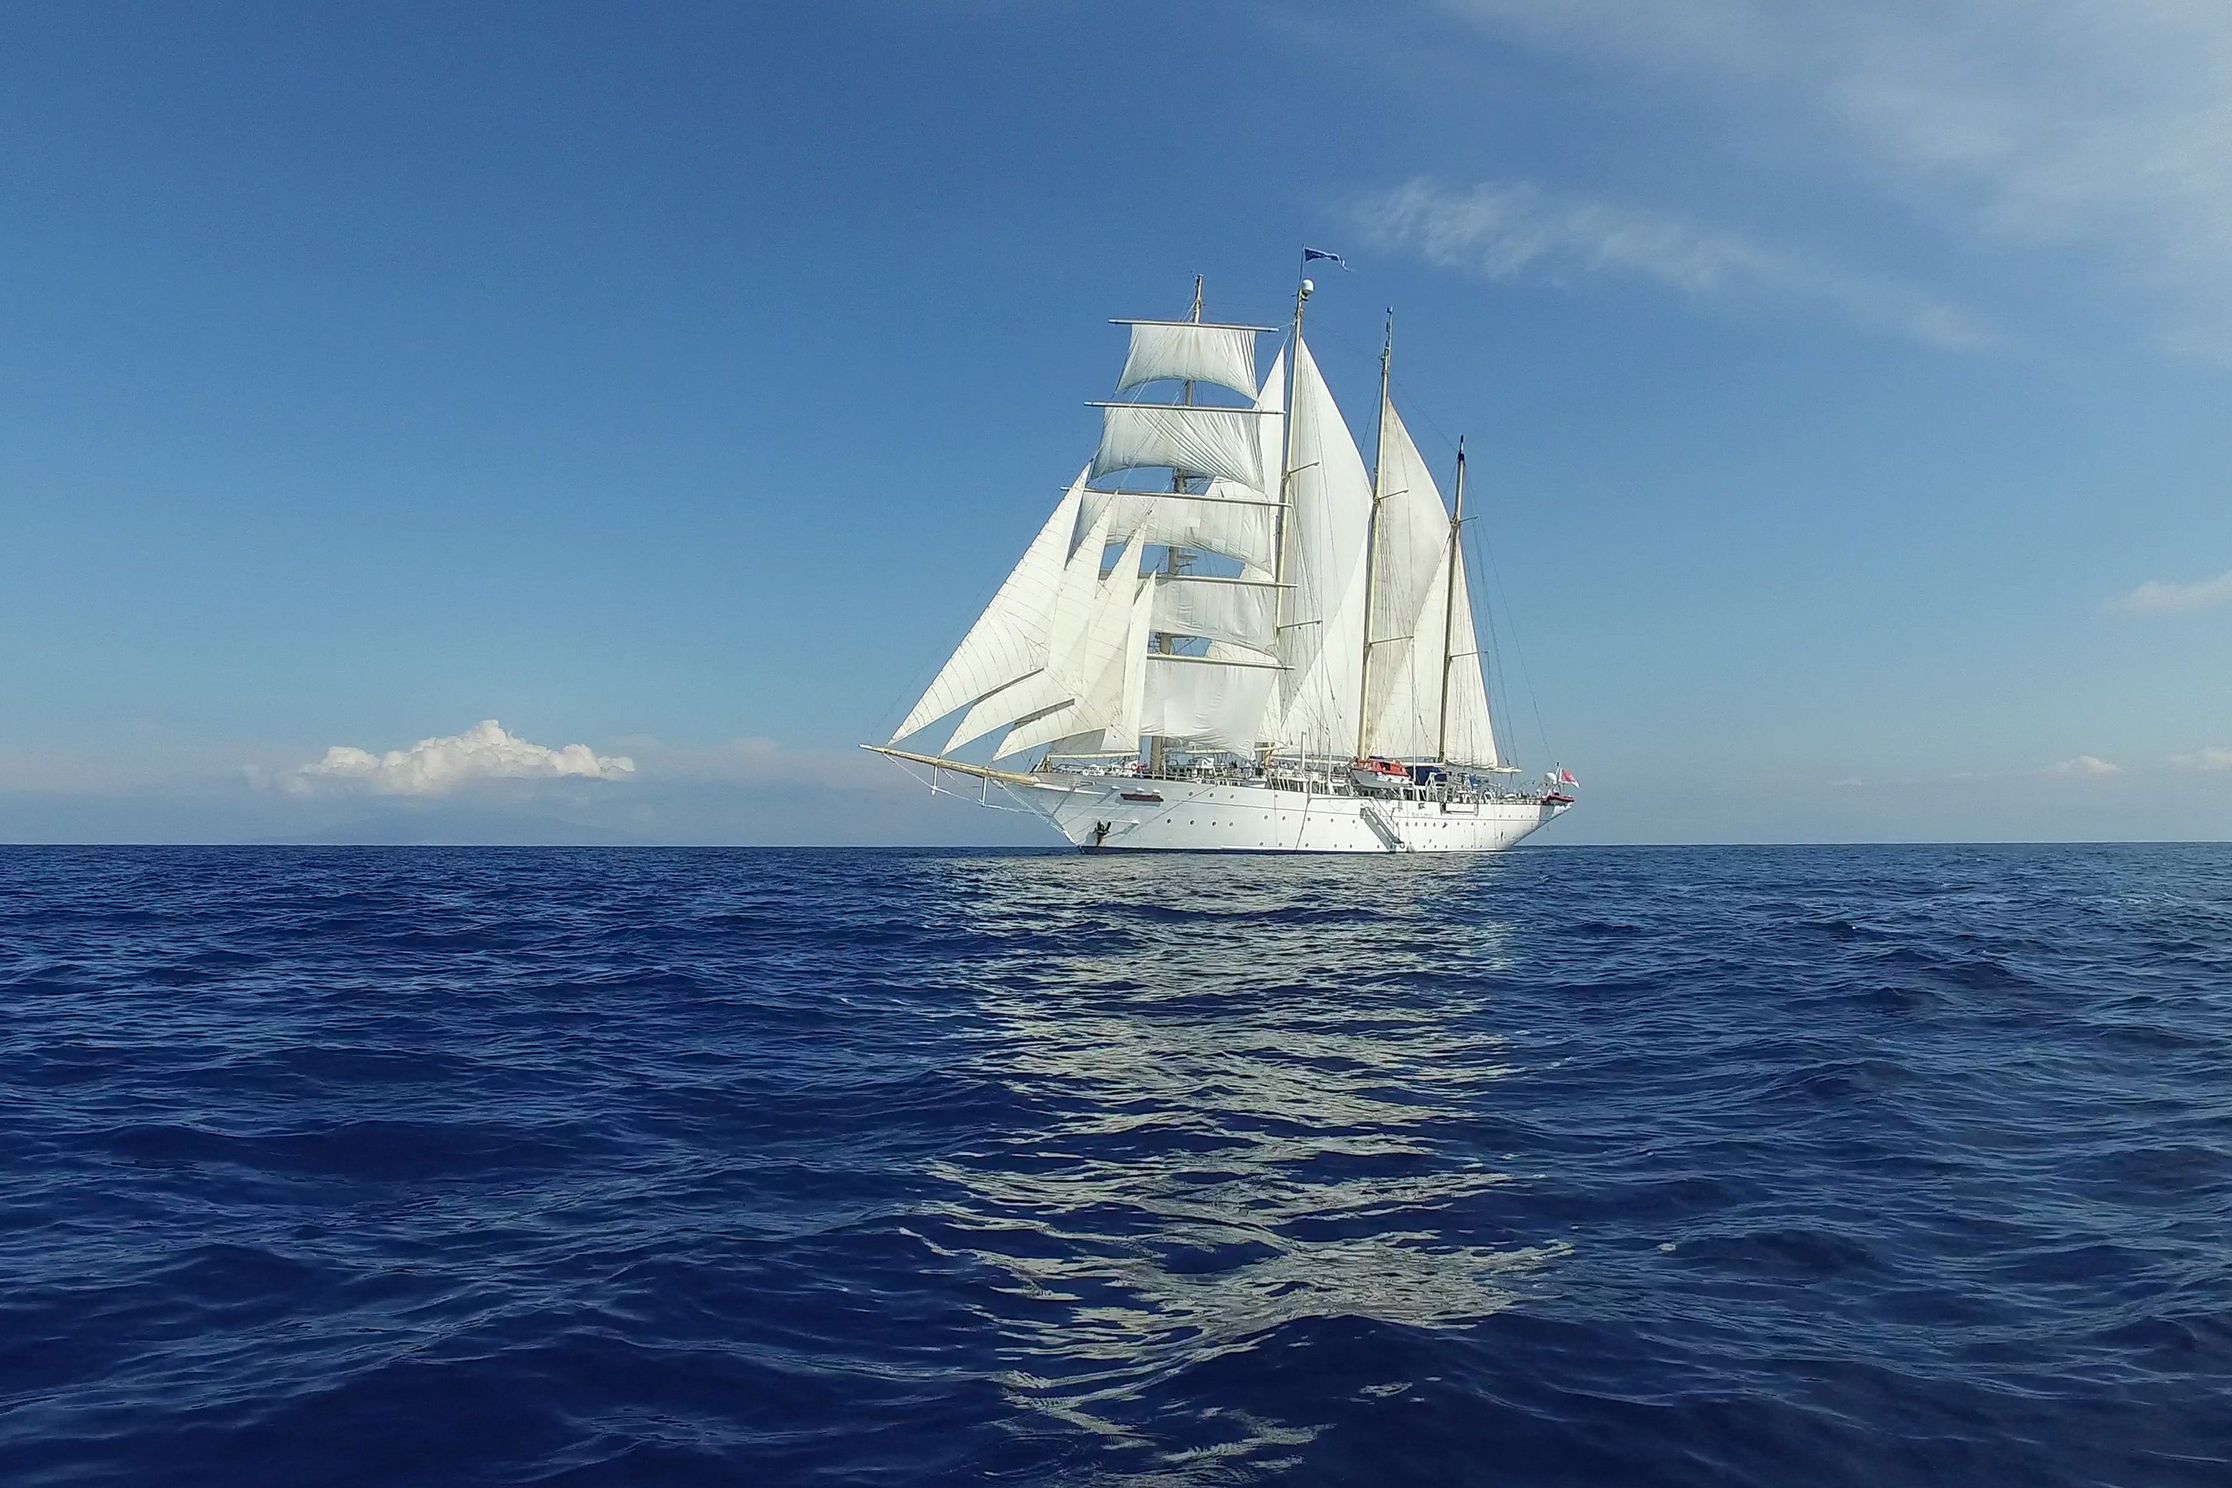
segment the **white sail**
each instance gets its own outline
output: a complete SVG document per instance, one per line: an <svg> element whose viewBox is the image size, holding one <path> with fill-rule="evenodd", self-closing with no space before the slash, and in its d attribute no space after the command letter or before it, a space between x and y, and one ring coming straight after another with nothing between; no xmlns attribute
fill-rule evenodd
<svg viewBox="0 0 2232 1488"><path fill-rule="evenodd" d="M1115 718L1105 730L1102 746L1107 751L1128 753L1136 750L1141 736L1149 641L1153 630L1155 590L1151 584L1142 584L1133 604L1120 670L1121 704Z"/></svg>
<svg viewBox="0 0 2232 1488"><path fill-rule="evenodd" d="M1050 671L1041 670L986 695L965 712L941 751L947 756L992 732L1030 720L1072 701L1072 690Z"/></svg>
<svg viewBox="0 0 2232 1488"><path fill-rule="evenodd" d="M1242 664L1149 654L1146 663L1138 730L1143 734L1184 741L1198 747L1247 754L1255 748L1265 712L1280 673L1273 664Z"/></svg>
<svg viewBox="0 0 2232 1488"><path fill-rule="evenodd" d="M1454 572L1457 585L1452 644L1449 656L1449 699L1446 758L1461 763L1488 766L1500 764L1475 630L1467 572L1460 555Z"/></svg>
<svg viewBox="0 0 2232 1488"><path fill-rule="evenodd" d="M1083 541L1072 549L1067 531L1060 538L1060 549L1065 555L1037 648L1035 672L980 698L963 718L944 748L948 754L991 732L1029 720L1073 699L1083 684L1075 664L1101 585L1100 560L1110 535L1111 513L1104 509ZM1072 510L1081 486L1072 488Z"/></svg>
<svg viewBox="0 0 2232 1488"><path fill-rule="evenodd" d="M1445 517L1443 548L1422 599L1417 632L1404 647L1379 648L1393 655L1385 662L1376 654L1372 690L1376 699L1368 747L1373 753L1396 758L1428 759L1443 754L1442 705L1443 668L1448 669L1447 759L1461 763L1490 766L1499 763L1473 623L1467 582L1461 556L1454 570L1457 589L1454 611L1445 613L1447 588L1452 572ZM1445 654L1443 642L1445 627L1452 640Z"/></svg>
<svg viewBox="0 0 2232 1488"><path fill-rule="evenodd" d="M1284 417L1286 405L1286 352L1282 347L1256 396L1258 463L1265 481L1257 490L1276 507L1281 501L1279 470L1284 438ZM1217 490L1220 483L1212 483L1211 490ZM1235 495L1250 494L1245 489Z"/></svg>
<svg viewBox="0 0 2232 1488"><path fill-rule="evenodd" d="M1450 516L1425 462L1392 403L1382 408L1377 504L1373 535L1370 616L1371 655L1367 669L1365 752L1394 757L1431 756L1431 741L1421 748L1416 730L1416 675L1437 680L1445 623L1442 567L1450 541ZM1431 700L1438 711L1438 680ZM1415 674L1411 661L1415 651L1420 658Z"/></svg>
<svg viewBox="0 0 2232 1488"><path fill-rule="evenodd" d="M1257 389L1254 370L1256 328L1182 322L1131 321L1131 345L1118 384L1119 392L1156 380L1205 382L1252 397Z"/></svg>
<svg viewBox="0 0 2232 1488"><path fill-rule="evenodd" d="M1048 631L1077 520L1085 478L1081 473L961 643L891 737L894 743L929 723L1040 668L1045 662Z"/></svg>
<svg viewBox="0 0 2232 1488"><path fill-rule="evenodd" d="M1153 581L1153 629L1164 634L1205 637L1233 642L1266 652L1275 645L1277 587L1256 581L1158 574Z"/></svg>
<svg viewBox="0 0 2232 1488"><path fill-rule="evenodd" d="M1106 728L1115 723L1123 702L1122 673L1125 645L1132 629L1132 612L1140 589L1143 540L1135 533L1113 570L1099 583L1086 624L1074 643L1050 657L1050 667L1071 689L1073 702L1012 728L994 751L997 759L1043 746L1077 733ZM1091 552L1096 568L1101 545L1094 542L1080 552Z"/></svg>
<svg viewBox="0 0 2232 1488"><path fill-rule="evenodd" d="M1240 562L1245 577L1268 578L1274 561L1276 503L1242 486L1215 480L1206 493L1142 493L1084 490L1079 515L1080 525L1092 524L1104 504L1115 507L1114 531L1125 534L1142 530L1149 545L1211 552Z"/></svg>
<svg viewBox="0 0 2232 1488"><path fill-rule="evenodd" d="M1270 483L1269 494L1275 499L1283 500L1280 475L1285 435L1287 351L1283 348L1276 354L1257 396L1256 407L1264 413L1258 432L1261 461ZM1286 693L1282 681L1265 689L1263 711L1253 731L1256 745L1278 740ZM1215 658L1228 643L1212 642L1208 653ZM1263 576L1269 577L1275 569L1268 564ZM1272 660L1277 660L1278 645L1274 643Z"/></svg>
<svg viewBox="0 0 2232 1488"><path fill-rule="evenodd" d="M1287 668L1276 741L1281 749L1331 754L1354 749L1362 707L1361 682L1366 548L1372 493L1362 456L1307 347L1298 343L1289 455L1285 580L1293 586L1279 643L1279 658Z"/></svg>
<svg viewBox="0 0 2232 1488"><path fill-rule="evenodd" d="M1166 468L1227 479L1253 490L1265 489L1258 424L1264 420L1255 410L1154 404L1104 404L1104 434L1090 470L1092 478L1136 468Z"/></svg>

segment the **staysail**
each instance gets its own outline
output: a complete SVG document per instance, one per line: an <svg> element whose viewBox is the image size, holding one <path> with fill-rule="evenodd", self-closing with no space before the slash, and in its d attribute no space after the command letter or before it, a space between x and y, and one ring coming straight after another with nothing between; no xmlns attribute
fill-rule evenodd
<svg viewBox="0 0 2232 1488"><path fill-rule="evenodd" d="M976 701L944 747L948 754L991 732L1025 722L1073 700L1076 689L1074 660L1089 622L1100 583L1100 559L1110 532L1108 514L1104 512L1085 540L1067 553L1033 673Z"/></svg>
<svg viewBox="0 0 2232 1488"><path fill-rule="evenodd" d="M943 716L1035 672L1045 664L1048 635L1077 523L1086 476L1080 474L966 636L890 739L893 743Z"/></svg>
<svg viewBox="0 0 2232 1488"><path fill-rule="evenodd" d="M1089 730L1104 730L1116 723L1124 700L1125 643L1132 631L1132 613L1139 596L1143 539L1134 533L1112 571L1100 579L1084 627L1073 643L1052 655L1052 666L1058 679L1071 691L1072 701L1040 717L1018 724L1002 739L993 757L1005 758ZM1089 550L1096 572L1103 544L1093 542Z"/></svg>

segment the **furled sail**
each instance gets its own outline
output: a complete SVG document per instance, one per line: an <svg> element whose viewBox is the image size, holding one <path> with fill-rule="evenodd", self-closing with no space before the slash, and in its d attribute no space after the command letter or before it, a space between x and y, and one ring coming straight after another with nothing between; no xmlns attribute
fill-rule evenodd
<svg viewBox="0 0 2232 1488"><path fill-rule="evenodd" d="M1251 397L1255 394L1255 340L1259 328L1182 322L1129 321L1131 344L1118 385L1119 392L1156 380L1205 382Z"/></svg>
<svg viewBox="0 0 2232 1488"><path fill-rule="evenodd" d="M1158 467L1223 478L1260 492L1265 486L1258 425L1264 420L1257 410L1152 404L1103 404L1104 434L1090 470L1093 479L1122 470Z"/></svg>
<svg viewBox="0 0 2232 1488"><path fill-rule="evenodd" d="M1081 473L968 633L893 735L893 743L933 721L1039 669L1045 664L1048 632L1078 516L1085 478Z"/></svg>
<svg viewBox="0 0 2232 1488"><path fill-rule="evenodd" d="M1372 501L1371 483L1360 452L1307 347L1297 343L1294 406L1290 414L1287 534L1284 577L1293 587L1277 654L1287 669L1275 742L1283 750L1335 753L1354 749L1362 707L1361 682L1366 548Z"/></svg>
<svg viewBox="0 0 2232 1488"><path fill-rule="evenodd" d="M1267 652L1275 645L1277 587L1256 581L1158 574L1152 581L1152 630L1171 635L1197 636L1228 641Z"/></svg>
<svg viewBox="0 0 2232 1488"><path fill-rule="evenodd" d="M1269 578L1274 559L1276 503L1230 481L1212 481L1208 492L1113 492L1085 489L1079 513L1080 526L1090 526L1103 506L1115 507L1114 530L1121 533L1144 530L1147 545L1205 551L1234 559L1242 565L1243 577Z"/></svg>

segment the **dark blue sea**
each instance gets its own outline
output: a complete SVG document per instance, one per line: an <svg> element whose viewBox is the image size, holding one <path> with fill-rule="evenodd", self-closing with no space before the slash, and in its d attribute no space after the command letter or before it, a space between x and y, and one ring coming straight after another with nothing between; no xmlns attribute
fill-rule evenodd
<svg viewBox="0 0 2232 1488"><path fill-rule="evenodd" d="M549 849L0 849L0 1481L10 1485L822 1484L2221 1485L2232 1483L2232 848L2067 846L1528 850L1477 860L1157 859L1014 853Z"/></svg>

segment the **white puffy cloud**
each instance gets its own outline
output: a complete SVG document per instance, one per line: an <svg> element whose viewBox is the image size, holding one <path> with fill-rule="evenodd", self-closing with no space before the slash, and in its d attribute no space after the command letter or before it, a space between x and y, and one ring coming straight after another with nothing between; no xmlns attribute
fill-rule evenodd
<svg viewBox="0 0 2232 1488"><path fill-rule="evenodd" d="M2210 579L2187 582L2164 580L2149 580L2126 594L2108 602L2105 608L2112 613L2139 615L2192 612L2232 602L2232 570Z"/></svg>
<svg viewBox="0 0 2232 1488"><path fill-rule="evenodd" d="M2067 776L2104 777L2122 773L2122 767L2099 756L2084 754L2059 762L2049 767L2048 773Z"/></svg>
<svg viewBox="0 0 2232 1488"><path fill-rule="evenodd" d="M300 767L288 780L293 789L339 788L368 790L379 794L425 796L444 794L474 783L502 779L557 779L620 780L635 773L634 760L624 756L600 756L581 743L554 748L525 741L507 732L496 720L485 720L458 735L424 739L407 749L377 754L351 746L332 746L319 761Z"/></svg>

